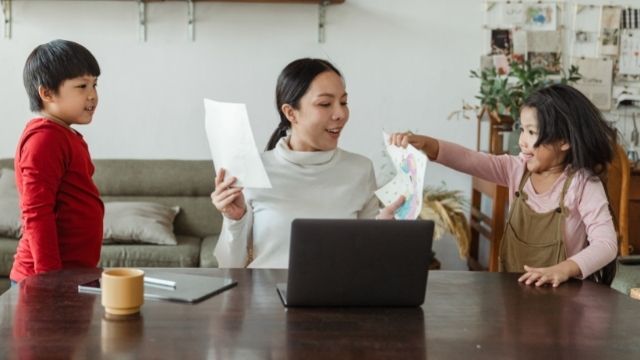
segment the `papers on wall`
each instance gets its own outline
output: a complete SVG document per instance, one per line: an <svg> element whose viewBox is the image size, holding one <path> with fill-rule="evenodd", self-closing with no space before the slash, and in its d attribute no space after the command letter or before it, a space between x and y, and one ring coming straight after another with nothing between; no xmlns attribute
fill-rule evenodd
<svg viewBox="0 0 640 360"><path fill-rule="evenodd" d="M480 70L482 71L490 69L494 67L493 58L491 55L482 55L480 59Z"/></svg>
<svg viewBox="0 0 640 360"><path fill-rule="evenodd" d="M381 188L376 191L376 195L386 207L401 196L405 196L405 201L402 205L395 213L395 219L408 219L413 220L417 218L421 212L423 201L424 176L428 160L425 154L414 147L410 145L405 149L390 144L390 136L383 131L383 137L387 152L396 171L396 176L391 181Z"/></svg>
<svg viewBox="0 0 640 360"><path fill-rule="evenodd" d="M574 86L592 101L597 108L606 111L610 110L612 103L612 80L613 62L611 58L579 58L574 60L573 64L579 67L582 78Z"/></svg>
<svg viewBox="0 0 640 360"><path fill-rule="evenodd" d="M560 73L561 69L562 33L559 31L528 31L526 34L527 57L533 67L543 67L549 74L556 74Z"/></svg>
<svg viewBox="0 0 640 360"><path fill-rule="evenodd" d="M225 168L227 176L233 176L237 178L236 185L241 187L254 188L271 188L271 184L265 170L256 146L251 129L245 104L227 103L204 99L205 113L205 127L211 153L216 169Z"/></svg>
<svg viewBox="0 0 640 360"><path fill-rule="evenodd" d="M523 25L526 19L525 8L524 4L520 3L508 3L503 4L502 11L502 20L504 24L508 24L514 26L519 25Z"/></svg>
<svg viewBox="0 0 640 360"><path fill-rule="evenodd" d="M523 30L514 30L512 35L513 39L513 53L524 56L527 52L527 36L528 32Z"/></svg>
<svg viewBox="0 0 640 360"><path fill-rule="evenodd" d="M525 29L538 31L543 30L556 30L557 16L557 4L555 3L544 3L532 5L525 5Z"/></svg>
<svg viewBox="0 0 640 360"><path fill-rule="evenodd" d="M493 55L493 64L496 69L498 74L507 74L511 71L510 70L509 60L506 55L501 54L499 55Z"/></svg>
<svg viewBox="0 0 640 360"><path fill-rule="evenodd" d="M562 51L562 33L559 31L526 31L527 43L527 51L533 52L537 52L558 53Z"/></svg>
<svg viewBox="0 0 640 360"><path fill-rule="evenodd" d="M600 55L618 55L621 15L621 8L614 6L603 6L602 8L600 36Z"/></svg>
<svg viewBox="0 0 640 360"><path fill-rule="evenodd" d="M640 75L640 29L622 29L621 40L619 68L619 74L634 75Z"/></svg>

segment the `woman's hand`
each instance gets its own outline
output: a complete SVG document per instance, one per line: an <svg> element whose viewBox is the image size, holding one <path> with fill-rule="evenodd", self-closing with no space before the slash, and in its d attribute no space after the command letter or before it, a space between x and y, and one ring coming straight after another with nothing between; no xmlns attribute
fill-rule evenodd
<svg viewBox="0 0 640 360"><path fill-rule="evenodd" d="M227 218L233 220L238 220L242 218L246 211L246 206L244 196L241 187L232 186L236 181L236 177L230 177L225 180L225 170L220 168L215 179L215 189L211 196L212 202L217 209Z"/></svg>
<svg viewBox="0 0 640 360"><path fill-rule="evenodd" d="M428 156L430 160L434 160L438 157L439 145L437 140L433 138L426 136L414 134L410 132L406 132L404 133L394 133L390 135L390 143L396 146L406 148L409 144L419 150L423 151Z"/></svg>
<svg viewBox="0 0 640 360"><path fill-rule="evenodd" d="M401 207L405 200L405 196L400 196L399 198L392 203L386 207L380 210L379 214L376 217L377 220L390 220L394 219L394 215L396 210L400 207Z"/></svg>
<svg viewBox="0 0 640 360"><path fill-rule="evenodd" d="M546 284L550 284L554 287L556 287L570 278L581 275L581 272L577 264L571 260L566 260L554 266L539 268L535 268L525 265L524 267L525 273L517 281L530 285L541 286Z"/></svg>

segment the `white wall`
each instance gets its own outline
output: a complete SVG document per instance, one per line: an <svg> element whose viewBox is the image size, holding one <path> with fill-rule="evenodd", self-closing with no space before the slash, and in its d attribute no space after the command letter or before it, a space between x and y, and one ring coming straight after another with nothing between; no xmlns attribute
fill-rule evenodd
<svg viewBox="0 0 640 360"><path fill-rule="evenodd" d="M82 43L94 53L102 68L99 84L100 103L92 124L78 128L85 136L94 158L157 158L210 159L203 127L203 97L247 103L257 145L261 150L278 121L273 98L276 76L291 59L307 56L328 58L338 66L346 77L352 117L341 141L342 148L370 156L379 170L383 163L380 130L415 130L470 145L475 144L475 124L467 120L446 121L446 116L460 106L462 99L472 99L478 84L468 77L468 70L477 67L478 55L482 51L481 3L475 0L458 1L455 16L446 16L454 1L388 0L348 0L343 4L328 7L326 43L317 43L318 6L302 4L260 4L196 3L196 42L187 39L186 4L179 2L152 3L148 5L148 42L138 42L137 5L132 1L35 1L13 0L13 38L0 40L0 157L11 157L24 124L31 116L22 82L22 67L29 52L37 45L59 37ZM435 184L445 180L451 186L466 190L469 186L468 178L435 166L429 169L428 181ZM380 181L389 176L380 172Z"/></svg>

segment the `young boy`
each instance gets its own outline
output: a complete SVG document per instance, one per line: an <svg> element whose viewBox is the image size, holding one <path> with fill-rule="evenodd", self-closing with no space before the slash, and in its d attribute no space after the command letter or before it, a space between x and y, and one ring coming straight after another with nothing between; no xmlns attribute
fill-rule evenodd
<svg viewBox="0 0 640 360"><path fill-rule="evenodd" d="M92 179L94 168L85 142L81 134L70 127L74 124L90 124L98 102L96 87L100 69L96 60L86 48L72 41L55 40L35 48L27 59L23 74L24 84L29 98L31 110L41 115L28 122L18 143L15 158L16 184L19 192L23 229L10 275L11 282L18 282L31 275L65 268L96 267L99 260L103 231L104 207L97 188Z"/></svg>

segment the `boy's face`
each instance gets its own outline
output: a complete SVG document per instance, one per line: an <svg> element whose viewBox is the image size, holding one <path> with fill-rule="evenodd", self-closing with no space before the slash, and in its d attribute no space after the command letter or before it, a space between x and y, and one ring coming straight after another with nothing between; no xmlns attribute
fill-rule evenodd
<svg viewBox="0 0 640 360"><path fill-rule="evenodd" d="M40 89L40 93L44 107L43 112L47 115L53 117L57 120L61 121L68 125L77 124L86 124L90 123L98 103L97 84L97 77L89 75L82 76L66 80L61 84L56 93L47 89Z"/></svg>

